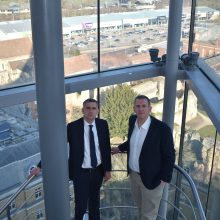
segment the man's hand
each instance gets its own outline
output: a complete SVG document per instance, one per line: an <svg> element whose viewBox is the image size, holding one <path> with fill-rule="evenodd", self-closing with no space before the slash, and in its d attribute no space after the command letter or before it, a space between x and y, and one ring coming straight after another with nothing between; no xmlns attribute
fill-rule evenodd
<svg viewBox="0 0 220 220"><path fill-rule="evenodd" d="M38 176L40 174L41 170L39 167L36 167L32 169L30 175L29 174L28 179L34 175L34 176Z"/></svg>
<svg viewBox="0 0 220 220"><path fill-rule="evenodd" d="M120 151L118 147L115 147L111 148L111 153L112 155L117 154L120 152Z"/></svg>
<svg viewBox="0 0 220 220"><path fill-rule="evenodd" d="M161 186L165 186L166 182L165 182L161 180L160 184Z"/></svg>
<svg viewBox="0 0 220 220"><path fill-rule="evenodd" d="M104 182L108 181L111 177L111 172L110 171L106 171L105 174L104 178Z"/></svg>

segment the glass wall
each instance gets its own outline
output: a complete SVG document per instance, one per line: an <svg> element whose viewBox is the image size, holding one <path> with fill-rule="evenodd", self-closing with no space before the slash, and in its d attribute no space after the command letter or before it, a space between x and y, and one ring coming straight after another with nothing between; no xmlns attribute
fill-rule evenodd
<svg viewBox="0 0 220 220"><path fill-rule="evenodd" d="M207 200L208 202L210 198L209 191L209 187L211 182L211 176L216 168L213 164L215 144L215 136L216 130L200 102L197 99L194 93L189 89L187 105L186 122L184 143L183 150L183 167L193 179L199 194L204 210L206 210ZM185 198L181 198L181 207L185 212L188 208L188 217L192 219L192 214L191 209L188 202ZM191 199L192 196L188 186L184 180L182 180L182 189Z"/></svg>
<svg viewBox="0 0 220 220"><path fill-rule="evenodd" d="M133 113L133 100L136 95L141 94L148 96L151 100L152 110L152 115L158 119L162 120L163 109L164 95L164 77L157 77L153 78L140 80L122 84L103 87L100 90L100 117L106 119L109 123L111 136L117 140L116 142L122 142L124 138L126 138L128 126L128 120L129 116ZM175 112L174 124L174 128L173 133L176 151L177 156L176 161L178 161L179 144L180 140L181 125L183 104L184 82L177 80L177 90Z"/></svg>
<svg viewBox="0 0 220 220"><path fill-rule="evenodd" d="M217 219L219 215L220 187L220 136L218 132L215 137L214 150L214 154L211 180L210 181L210 188L208 200L206 209L206 213L207 219L213 220Z"/></svg>
<svg viewBox="0 0 220 220"><path fill-rule="evenodd" d="M219 58L220 52L220 17L219 2L214 0L206 1L199 0L198 2L197 0L196 16L195 29L195 41L193 45L193 50L199 52L201 57L205 60L207 64L211 66L216 72L218 75L220 72L220 62Z"/></svg>
<svg viewBox="0 0 220 220"><path fill-rule="evenodd" d="M100 117L106 119L108 122L111 138L111 147L117 146L127 139L128 125L128 120L133 111L133 102L135 97L139 94L147 95L152 100L152 111L154 116L161 119L163 106L163 98L164 78L162 77L150 78L152 79L134 81L126 83L100 88ZM132 199L130 189L130 183L127 174L127 161L126 154L118 154L112 156L112 164L113 168L112 179L105 184L102 189L101 200L101 212L103 219L109 219L115 216L115 219L137 219L137 210Z"/></svg>
<svg viewBox="0 0 220 220"><path fill-rule="evenodd" d="M128 129L128 120L130 116L133 112L133 102L135 97L139 94L146 95L151 99L152 105L152 114L160 120L162 116L163 107L164 87L164 77L156 77L152 78L143 80L134 81L122 84L114 85L106 87L102 87L100 90L100 117L104 118L108 121L110 128L110 132L112 137L120 137L122 142L126 138Z"/></svg>
<svg viewBox="0 0 220 220"><path fill-rule="evenodd" d="M188 47L190 31L190 27L191 11L192 7L191 6L191 2L184 0L183 3L182 16L181 33L181 40L180 51L180 55L186 53L188 53Z"/></svg>
<svg viewBox="0 0 220 220"><path fill-rule="evenodd" d="M82 117L82 108L84 100L85 100L88 98L93 98L97 100L97 89L93 89L95 90L87 90L74 93L68 94L65 96L66 106L66 123L68 123L75 120L80 119L78 118Z"/></svg>
<svg viewBox="0 0 220 220"><path fill-rule="evenodd" d="M126 1L88 1L84 0L78 1L62 0L63 32L64 72L66 76L70 76L82 74L145 63L150 61L148 53L148 49L152 47L156 47L160 49L160 56L166 53L167 37L168 9L168 1L163 2L151 1L142 4ZM3 1L0 7L0 73L0 89L27 84L35 82L31 31L30 10L29 1L19 0L15 2L9 1Z"/></svg>
<svg viewBox="0 0 220 220"><path fill-rule="evenodd" d="M161 2L153 1L138 2L128 1L115 1L101 1L100 31L101 59L101 70L104 70L128 66L145 63L150 61L150 58L148 54L148 49L154 47L160 48L160 56L166 53L167 39L167 35L168 13L169 15L168 4L166 1Z"/></svg>
<svg viewBox="0 0 220 220"><path fill-rule="evenodd" d="M29 102L31 103L19 104L19 105L2 108L0 110L0 174L1 178L0 185L0 207L4 204L11 194L15 193L15 191L26 179L30 173L31 169L36 166L40 159L38 124L37 115L37 107L35 102ZM24 216L29 215L31 211L33 202L37 203L41 203L42 197L42 184L37 187L37 190L35 194L36 182L40 183L38 180L30 185L32 189L27 189L27 191L23 191L10 206L10 210L9 212L13 217L18 210L19 212L20 219L24 219ZM27 206L29 209L27 212Z"/></svg>
<svg viewBox="0 0 220 220"><path fill-rule="evenodd" d="M65 76L72 76L143 64L150 61L148 49L156 46L160 51L159 57L166 53L169 6L169 1L143 1L143 3L131 1L118 1L110 0L104 1L82 0L78 1L62 0L63 26L63 44ZM183 154L183 167L193 177L200 194L203 206L207 213L208 218L215 219L218 208L216 204L219 198L219 157L218 153L219 145L219 133L216 140L215 128L206 113L194 94L190 90L188 101L185 138ZM0 183L0 201L4 198L7 189L23 182L31 169L40 160L39 147L36 102L32 102L0 109L0 148L1 154L0 171L5 178ZM152 113L157 119L162 119L164 82L163 76L150 79L135 81L118 85L114 85L88 91L81 91L66 95L66 111L67 123L81 117L82 102L89 97L98 99L100 103L100 117L108 120L110 129L112 146L117 145L126 139L129 114L133 113L133 99L138 94L145 94L152 100ZM0 90L11 87L18 86L35 82L30 19L29 1L19 0L15 2L5 0L1 2L0 15ZM219 39L220 35L219 20L219 3L212 1L202 1L198 1L196 12L195 41L193 47L208 64L219 73ZM177 155L178 155L183 98L183 81L178 81L176 103L174 128L173 132ZM191 1L183 0L182 31L180 50L180 54L188 52L188 42L191 11ZM107 191L118 180L118 187L128 187L127 175L114 174L113 179L102 193L102 204L109 205L115 198L114 196L110 198ZM125 155L113 157L113 169L125 169L126 165ZM187 210L188 208L186 201L181 198L181 208ZM127 202L128 198L123 194L124 199L118 200L118 204ZM184 191L188 192L188 187L183 180L182 185ZM121 219L126 218L125 212L121 211ZM16 204L12 203L11 209L16 209ZM37 190L37 197L42 194ZM40 219L42 211L38 211ZM103 209L103 216L107 215ZM6 171L6 166L11 172Z"/></svg>
<svg viewBox="0 0 220 220"><path fill-rule="evenodd" d="M0 89L5 88L31 83L35 82L34 71L33 56L31 34L30 10L29 1L23 0L12 1L12 0L6 1L1 1L0 8Z"/></svg>
<svg viewBox="0 0 220 220"><path fill-rule="evenodd" d="M37 102L30 102L23 104L2 108L0 110L0 176L2 177L0 183L0 208L7 200L18 188L26 179L32 170L40 160L40 148L38 126ZM36 219L36 216L45 216L43 192L42 179L41 175L31 182L11 204L9 213L12 218L21 219ZM66 119L67 123L82 117L82 102L89 97L97 99L97 89L94 90L88 90L66 95ZM73 206L73 196L71 196L71 206ZM6 216L6 210L0 217ZM70 186L70 193L73 194L72 188ZM72 218L74 212L71 210Z"/></svg>
<svg viewBox="0 0 220 220"><path fill-rule="evenodd" d="M63 0L62 3L63 30L64 60L65 72L65 76L70 76L93 72L97 70L97 47L98 43L97 32L98 27L97 16L97 1L90 1L86 0L76 1Z"/></svg>
<svg viewBox="0 0 220 220"><path fill-rule="evenodd" d="M166 53L169 9L168 1L149 1L141 3L129 1L116 1L112 0L104 1L88 1L84 0L78 1L63 0L62 3L64 70L65 77L117 68L118 68L150 62L150 57L148 53L149 48L158 48L160 57ZM6 88L35 82L31 30L30 12L29 1L20 0L15 2L9 1L4 1L1 6L0 21L0 73L0 88ZM182 23L182 39L180 47L180 54L187 51L187 41L189 26L190 12L190 6L185 0Z"/></svg>

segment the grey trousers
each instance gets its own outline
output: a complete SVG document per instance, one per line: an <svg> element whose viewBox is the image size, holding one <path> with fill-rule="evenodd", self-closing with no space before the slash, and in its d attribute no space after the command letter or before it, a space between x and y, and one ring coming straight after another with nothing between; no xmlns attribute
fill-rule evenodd
<svg viewBox="0 0 220 220"><path fill-rule="evenodd" d="M159 186L152 190L147 189L143 184L139 174L133 171L130 171L131 193L132 191L133 198L138 208L139 216L139 220L156 220L160 203L162 196L165 183L160 184Z"/></svg>

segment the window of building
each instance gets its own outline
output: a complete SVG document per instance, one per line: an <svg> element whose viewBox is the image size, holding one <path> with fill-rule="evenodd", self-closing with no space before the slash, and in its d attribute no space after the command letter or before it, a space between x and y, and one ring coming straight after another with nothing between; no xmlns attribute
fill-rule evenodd
<svg viewBox="0 0 220 220"><path fill-rule="evenodd" d="M35 190L35 198L38 199L42 197L42 191L41 187L37 188Z"/></svg>
<svg viewBox="0 0 220 220"><path fill-rule="evenodd" d="M12 201L9 206L9 210L12 210L16 208L15 201Z"/></svg>
<svg viewBox="0 0 220 220"><path fill-rule="evenodd" d="M44 214L43 216L43 210L38 210L37 212L37 216L36 216L38 220L41 219L43 219Z"/></svg>
<svg viewBox="0 0 220 220"><path fill-rule="evenodd" d="M2 65L2 70L3 72L5 68L3 62Z"/></svg>

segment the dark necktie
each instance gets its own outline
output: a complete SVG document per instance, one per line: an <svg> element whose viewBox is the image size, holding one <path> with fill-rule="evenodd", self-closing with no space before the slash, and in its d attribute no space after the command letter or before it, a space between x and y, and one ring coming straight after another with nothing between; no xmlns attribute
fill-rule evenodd
<svg viewBox="0 0 220 220"><path fill-rule="evenodd" d="M91 165L94 169L97 165L97 161L96 154L95 146L94 135L92 129L93 125L89 125L89 135L90 149Z"/></svg>

